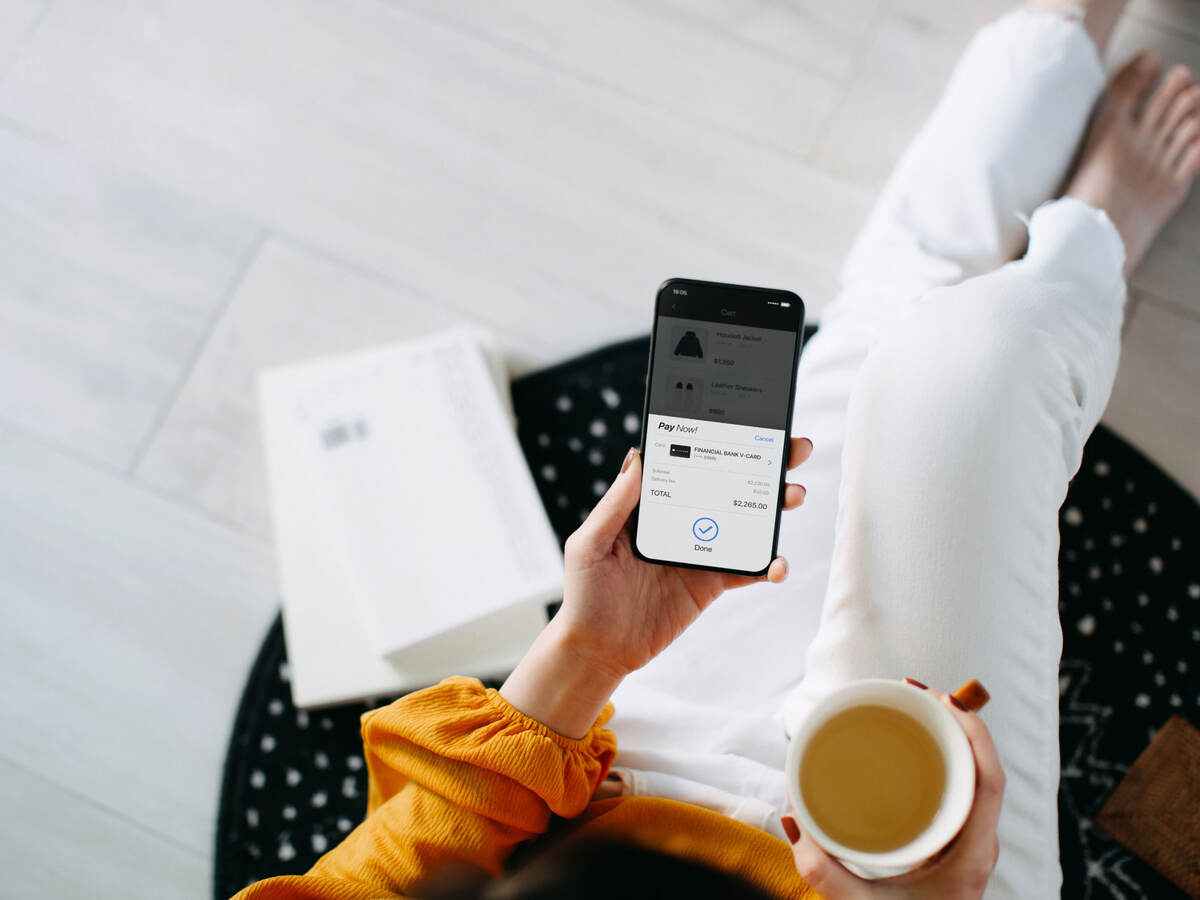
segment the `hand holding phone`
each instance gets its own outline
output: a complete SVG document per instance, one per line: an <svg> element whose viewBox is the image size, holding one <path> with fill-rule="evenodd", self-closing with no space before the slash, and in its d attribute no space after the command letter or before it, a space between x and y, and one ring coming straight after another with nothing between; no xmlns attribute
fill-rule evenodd
<svg viewBox="0 0 1200 900"><path fill-rule="evenodd" d="M787 561L776 556L760 576L649 564L632 553L629 517L643 492L645 477L641 454L631 451L628 465L578 530L568 539L565 557L564 602L558 615L604 648L607 656L625 672L639 668L663 650L723 592L759 581L783 582L787 576ZM805 437L792 440L783 467L794 469L811 456L812 442ZM792 484L783 504L789 510L803 504L804 489Z"/></svg>
<svg viewBox="0 0 1200 900"><path fill-rule="evenodd" d="M630 517L639 500L642 483L641 455L631 448L619 476L566 544L563 604L501 688L501 694L518 709L566 737L581 738L593 724L621 680L659 654L723 592L758 581L782 582L788 574L785 559L775 558L763 577L655 565L641 560L632 551ZM791 439L787 469L795 468L809 457L813 448L808 438ZM783 507L790 510L803 504L804 490L798 485L788 485Z"/></svg>

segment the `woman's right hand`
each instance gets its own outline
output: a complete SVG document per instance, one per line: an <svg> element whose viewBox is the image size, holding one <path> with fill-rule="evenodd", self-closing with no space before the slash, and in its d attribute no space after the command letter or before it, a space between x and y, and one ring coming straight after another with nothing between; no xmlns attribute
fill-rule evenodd
<svg viewBox="0 0 1200 900"><path fill-rule="evenodd" d="M914 870L891 878L872 880L859 878L819 847L806 832L800 836L798 824L792 816L784 816L784 827L790 838L798 834L800 839L792 841L797 872L826 900L872 900L908 898L938 898L942 900L977 900L982 896L999 854L997 827L1006 779L987 727L975 713L962 711L951 702L947 693L928 689L949 710L964 730L972 749L976 765L976 789L972 809L963 827L955 838L933 857Z"/></svg>

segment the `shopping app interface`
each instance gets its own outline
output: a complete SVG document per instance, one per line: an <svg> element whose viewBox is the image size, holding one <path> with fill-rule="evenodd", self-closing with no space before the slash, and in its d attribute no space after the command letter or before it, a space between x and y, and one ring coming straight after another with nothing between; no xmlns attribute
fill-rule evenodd
<svg viewBox="0 0 1200 900"><path fill-rule="evenodd" d="M648 558L749 571L762 570L771 560L781 468L786 466L788 446L786 428L796 336L794 312L778 306L723 308L718 304L678 304L674 307L686 315L659 315L652 364L645 442L644 469L637 534L638 548ZM673 305L668 301L662 308L669 313Z"/></svg>

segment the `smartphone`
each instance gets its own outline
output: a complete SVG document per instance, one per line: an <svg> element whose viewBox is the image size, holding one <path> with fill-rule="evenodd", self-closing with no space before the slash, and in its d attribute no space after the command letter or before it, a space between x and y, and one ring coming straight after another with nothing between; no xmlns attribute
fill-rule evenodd
<svg viewBox="0 0 1200 900"><path fill-rule="evenodd" d="M761 576L776 556L804 313L803 301L793 292L685 279L670 279L659 288L656 299L649 358L641 444L643 471L640 501L633 516L633 549L646 562Z"/></svg>

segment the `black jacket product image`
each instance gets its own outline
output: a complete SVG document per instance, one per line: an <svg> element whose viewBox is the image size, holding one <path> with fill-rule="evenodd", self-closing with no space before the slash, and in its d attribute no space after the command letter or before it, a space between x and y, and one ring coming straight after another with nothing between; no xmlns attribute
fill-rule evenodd
<svg viewBox="0 0 1200 900"><path fill-rule="evenodd" d="M699 340L695 332L688 330L681 337L673 351L675 356L685 356L703 359L703 351Z"/></svg>

